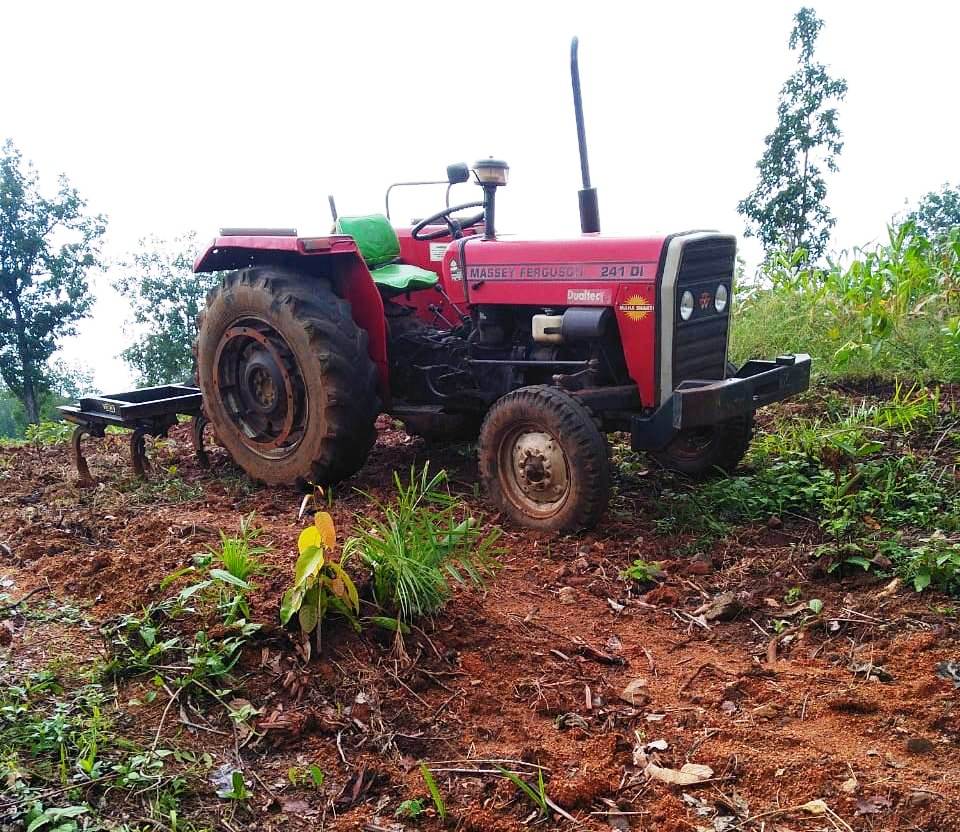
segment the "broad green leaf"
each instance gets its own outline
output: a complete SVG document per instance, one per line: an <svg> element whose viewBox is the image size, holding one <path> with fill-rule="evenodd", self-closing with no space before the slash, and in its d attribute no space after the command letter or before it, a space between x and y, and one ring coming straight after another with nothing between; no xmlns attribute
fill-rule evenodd
<svg viewBox="0 0 960 832"><path fill-rule="evenodd" d="M917 592L921 592L931 584L932 578L930 573L923 572L914 577L914 587Z"/></svg>
<svg viewBox="0 0 960 832"><path fill-rule="evenodd" d="M364 620L384 629L395 632L399 631L404 634L409 634L411 630L409 626L398 619L392 618L385 616L371 616L364 619Z"/></svg>
<svg viewBox="0 0 960 832"><path fill-rule="evenodd" d="M303 589L295 586L289 589L284 593L280 609L280 619L282 624L286 625L299 610L303 601L304 593Z"/></svg>
<svg viewBox="0 0 960 832"><path fill-rule="evenodd" d="M322 548L315 546L311 546L301 553L296 564L294 582L296 586L302 585L315 576L324 565L324 553Z"/></svg>
<svg viewBox="0 0 960 832"><path fill-rule="evenodd" d="M314 585L304 594L302 603L299 610L299 622L301 630L305 633L310 633L316 628L320 617L320 589L319 585Z"/></svg>

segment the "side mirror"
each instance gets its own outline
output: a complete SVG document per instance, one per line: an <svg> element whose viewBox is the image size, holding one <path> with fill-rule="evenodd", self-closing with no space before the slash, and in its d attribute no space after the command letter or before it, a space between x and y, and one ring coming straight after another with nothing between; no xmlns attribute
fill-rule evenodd
<svg viewBox="0 0 960 832"><path fill-rule="evenodd" d="M447 180L450 185L466 182L470 179L470 171L467 163L456 163L447 166Z"/></svg>

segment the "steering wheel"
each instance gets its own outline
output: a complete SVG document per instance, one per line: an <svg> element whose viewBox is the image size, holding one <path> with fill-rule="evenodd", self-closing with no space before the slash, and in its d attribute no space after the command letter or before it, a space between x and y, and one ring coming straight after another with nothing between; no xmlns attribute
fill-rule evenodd
<svg viewBox="0 0 960 832"><path fill-rule="evenodd" d="M476 224L484 218L484 210L463 221L459 221L450 215L470 208L483 207L484 203L480 201L476 201L446 208L418 222L411 230L411 235L414 240L421 241L431 241L445 236L449 233L455 240L463 237L462 229ZM427 233L421 233L425 227L435 224L441 221L448 227Z"/></svg>

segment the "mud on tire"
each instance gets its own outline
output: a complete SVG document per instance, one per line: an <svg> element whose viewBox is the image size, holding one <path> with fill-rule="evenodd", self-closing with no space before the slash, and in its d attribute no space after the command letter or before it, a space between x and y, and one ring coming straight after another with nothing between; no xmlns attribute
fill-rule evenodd
<svg viewBox="0 0 960 832"><path fill-rule="evenodd" d="M348 303L336 295L326 281L264 266L233 272L208 294L206 309L200 314L198 335L194 348L198 382L202 392L205 412L220 442L251 477L269 484L337 483L361 468L376 437L375 420L380 408L376 367L369 356L367 333L355 325ZM277 414L264 414L249 405L253 395L257 406L273 406ZM277 405L271 395L284 397ZM276 424L282 422L288 435Z"/></svg>
<svg viewBox="0 0 960 832"><path fill-rule="evenodd" d="M609 499L610 477L607 443L587 408L565 392L549 386L530 386L508 393L495 402L485 418L480 435L479 454L480 475L490 500L502 513L519 525L542 530L570 531L594 525L604 513Z"/></svg>

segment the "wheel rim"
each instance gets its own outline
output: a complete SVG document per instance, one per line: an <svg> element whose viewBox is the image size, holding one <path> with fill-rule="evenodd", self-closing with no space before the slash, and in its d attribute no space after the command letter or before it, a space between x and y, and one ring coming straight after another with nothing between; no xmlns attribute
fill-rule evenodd
<svg viewBox="0 0 960 832"><path fill-rule="evenodd" d="M214 358L214 378L215 392L242 443L260 456L275 459L287 456L297 448L305 433L308 408L306 388L296 357L280 333L265 321L255 318L245 318L234 322L221 336Z"/></svg>
<svg viewBox="0 0 960 832"><path fill-rule="evenodd" d="M498 448L498 475L502 491L509 501L528 516L539 519L551 517L562 508L570 492L570 468L562 446L556 436L537 425L526 424L516 426L505 434Z"/></svg>
<svg viewBox="0 0 960 832"><path fill-rule="evenodd" d="M691 460L699 459L714 441L716 432L713 427L692 428L682 432L675 438L669 447L670 454L676 458Z"/></svg>

